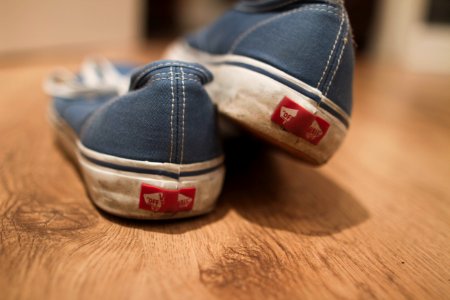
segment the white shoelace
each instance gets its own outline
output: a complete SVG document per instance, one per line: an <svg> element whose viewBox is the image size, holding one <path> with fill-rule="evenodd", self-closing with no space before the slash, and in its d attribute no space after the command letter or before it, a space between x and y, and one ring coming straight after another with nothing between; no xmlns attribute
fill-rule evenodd
<svg viewBox="0 0 450 300"><path fill-rule="evenodd" d="M56 70L47 77L43 84L43 88L46 93L53 97L73 98L77 96L96 95L116 93L118 95L123 95L128 91L130 79L130 74L125 75L120 73L117 69L111 62L104 58L98 57L89 57L83 62L78 76L66 69L62 68Z"/></svg>

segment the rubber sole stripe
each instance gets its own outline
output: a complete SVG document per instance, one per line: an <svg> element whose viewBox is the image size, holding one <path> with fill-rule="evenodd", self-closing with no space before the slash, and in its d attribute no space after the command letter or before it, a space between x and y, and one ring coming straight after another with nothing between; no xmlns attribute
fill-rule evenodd
<svg viewBox="0 0 450 300"><path fill-rule="evenodd" d="M329 113L335 117L347 128L349 127L349 123L347 119L339 113L325 103L321 101L321 97L279 76L273 74L261 68L257 67L247 64L239 62L226 61L224 62L212 63L215 65L230 65L245 68L261 74L269 77L279 82L300 93L314 101L319 104L319 106Z"/></svg>
<svg viewBox="0 0 450 300"><path fill-rule="evenodd" d="M111 163L98 160L81 153L82 157L94 164L105 167L117 170L142 174L158 175L167 177L175 179L179 179L181 177L188 177L197 176L212 172L222 167L223 163L217 165L209 168L199 170L182 172L178 173L168 171L153 169L149 169L127 166L119 165Z"/></svg>

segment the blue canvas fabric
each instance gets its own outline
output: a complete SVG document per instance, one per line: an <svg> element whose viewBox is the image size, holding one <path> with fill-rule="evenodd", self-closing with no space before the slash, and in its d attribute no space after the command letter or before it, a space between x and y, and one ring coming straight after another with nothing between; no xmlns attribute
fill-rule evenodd
<svg viewBox="0 0 450 300"><path fill-rule="evenodd" d="M80 138L83 145L90 149L103 153L124 158L146 161L184 164L200 162L216 158L222 154L220 142L217 131L215 106L202 86L213 79L211 73L203 67L197 64L189 64L177 61L159 61L145 66L136 71L132 77L129 92L106 103L93 112L83 124L80 134Z"/></svg>
<svg viewBox="0 0 450 300"><path fill-rule="evenodd" d="M83 125L89 116L100 107L107 102L117 96L115 92L110 94L95 95L87 96L79 96L75 98L67 98L55 97L53 100L53 108L59 117L63 118L70 127L74 130L76 134L79 134Z"/></svg>
<svg viewBox="0 0 450 300"><path fill-rule="evenodd" d="M85 94L81 94L74 96L67 97L57 96L53 98L52 105L55 112L67 122L72 129L78 134L80 133L82 126L87 118L96 110L101 106L110 100L118 96L117 92L110 91L106 93L104 92ZM132 73L136 66L128 63L115 63L114 66L118 72L119 72L123 75L127 75ZM83 80L81 75L77 73L76 78L77 81L82 82Z"/></svg>
<svg viewBox="0 0 450 300"><path fill-rule="evenodd" d="M341 1L316 1L312 0L294 1L268 1L243 1L210 26L188 37L187 42L191 47L213 54L234 54L253 58L273 66L301 80L311 86L317 88L346 112L350 115L352 107L352 89L354 57L351 30L347 14Z"/></svg>
<svg viewBox="0 0 450 300"><path fill-rule="evenodd" d="M114 63L114 67L115 67L117 71L123 75L131 74L137 67L135 64L123 62L124 63Z"/></svg>

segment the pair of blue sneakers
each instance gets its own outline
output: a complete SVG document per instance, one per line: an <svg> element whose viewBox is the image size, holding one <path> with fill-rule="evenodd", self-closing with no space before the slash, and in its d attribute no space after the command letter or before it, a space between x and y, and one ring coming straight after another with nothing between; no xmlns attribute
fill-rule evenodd
<svg viewBox="0 0 450 300"><path fill-rule="evenodd" d="M354 60L350 25L343 4L336 0L267 0L263 1L242 1L209 27L173 44L166 53L168 60L158 61L137 69L129 77L130 67L113 65L105 61L88 61L77 76L62 71L48 79L46 89L53 97L50 116L60 142L79 164L92 200L98 207L119 216L148 219L182 218L206 213L212 210L221 191L224 177L224 160L217 124L216 106L222 115L311 164L318 165L325 163L339 147L347 131L352 101L352 77Z"/></svg>

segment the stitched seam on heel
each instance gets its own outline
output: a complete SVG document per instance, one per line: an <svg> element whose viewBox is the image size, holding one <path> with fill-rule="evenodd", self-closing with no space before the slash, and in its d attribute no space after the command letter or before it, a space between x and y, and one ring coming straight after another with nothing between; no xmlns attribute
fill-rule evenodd
<svg viewBox="0 0 450 300"><path fill-rule="evenodd" d="M326 88L323 95L327 96L330 88L331 88L332 83L334 80L338 70L339 69L342 62L343 55L348 44L349 27L350 27L349 23L347 17L347 27L345 33L345 35L343 35L342 44L338 58L336 65L331 75L331 77L326 86Z"/></svg>
<svg viewBox="0 0 450 300"><path fill-rule="evenodd" d="M331 60L335 53L336 47L338 43L339 39L339 38L341 35L343 26L345 19L344 15L344 11L343 10L340 16L340 25L333 45L327 60L327 62L320 79L317 85L318 90L322 82L325 78L327 76L325 76L327 71L330 66Z"/></svg>
<svg viewBox="0 0 450 300"><path fill-rule="evenodd" d="M173 68L171 65L170 70L171 90L171 104L170 123L170 146L169 163L172 163L173 143L174 134L173 123L174 106L175 102L174 87L174 85Z"/></svg>
<svg viewBox="0 0 450 300"><path fill-rule="evenodd" d="M180 77L175 77L176 96L175 101L176 99L175 106L175 110L174 114L175 118L174 126L175 130L174 141L174 163L179 163L180 159L180 150L179 152L180 146L180 105L181 101L180 84ZM176 67L176 71L180 68Z"/></svg>
<svg viewBox="0 0 450 300"><path fill-rule="evenodd" d="M182 99L183 97L182 106L182 134L181 149L180 160L180 164L183 164L184 153L185 135L185 122L186 102L185 84L185 80L184 75L185 77L184 71L182 66L181 68L181 72L182 92Z"/></svg>

